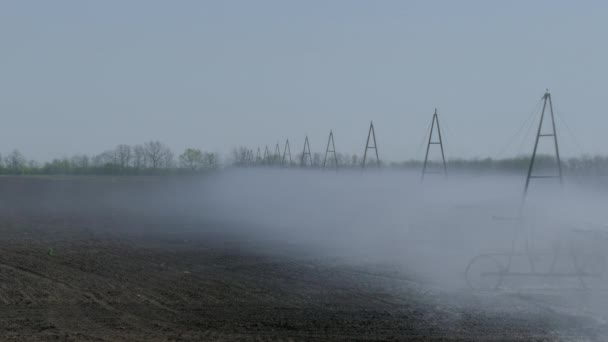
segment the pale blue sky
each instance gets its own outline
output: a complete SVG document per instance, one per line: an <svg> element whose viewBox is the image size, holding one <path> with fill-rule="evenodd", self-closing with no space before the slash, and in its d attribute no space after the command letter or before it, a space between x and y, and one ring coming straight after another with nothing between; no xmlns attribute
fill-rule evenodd
<svg viewBox="0 0 608 342"><path fill-rule="evenodd" d="M329 129L334 128L337 150L347 153L362 153L370 119L375 123L381 158L394 160L424 157L419 147L436 106L448 134L448 157L495 157L516 133L547 88L551 89L555 105L573 134L557 122L565 155L583 152L606 154L608 143L605 100L608 76L608 4L601 1L138 1L0 1L0 152L18 148L28 157L43 160L80 153L98 153L120 143L134 144L153 139L164 141L178 152L188 145L227 154L233 146L272 146L289 138L296 153L308 133L313 151L323 151ZM529 153L529 142L519 149L521 137L504 154Z"/></svg>

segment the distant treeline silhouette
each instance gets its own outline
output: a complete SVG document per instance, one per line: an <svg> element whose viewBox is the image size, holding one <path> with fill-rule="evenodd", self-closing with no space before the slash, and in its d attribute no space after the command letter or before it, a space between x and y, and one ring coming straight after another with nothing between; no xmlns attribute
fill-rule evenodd
<svg viewBox="0 0 608 342"><path fill-rule="evenodd" d="M447 160L448 171L479 172L504 172L523 173L527 172L530 162L530 156L521 156L497 159L489 158L462 159L462 158ZM595 176L608 176L608 156L592 156L585 155L578 157L562 158L562 170L566 175ZM233 150L232 157L232 165L240 167L263 166L275 167L282 166L301 167L302 154L294 155L291 163L278 155L272 154L265 157L259 155L252 158L252 151L244 147ZM556 158L551 155L537 155L534 167L535 171L544 171L552 174L556 172ZM337 153L338 168L362 168L362 156L355 154L349 155ZM421 170L424 160L411 160L388 163L381 161L381 166L393 169ZM312 153L312 164L305 167L322 168L325 155L321 153ZM429 168L441 168L441 162L429 160ZM335 167L332 163L327 162L330 167Z"/></svg>
<svg viewBox="0 0 608 342"><path fill-rule="evenodd" d="M219 162L217 154L205 152L195 148L188 148L176 158L174 154L168 146L158 141L151 141L140 145L131 146L122 144L112 149L93 156L83 155L76 155L69 158L55 159L49 162L41 163L34 160L27 160L20 151L16 150L4 157L0 157L0 173L14 175L30 174L35 175L77 175L81 174L94 175L145 175L183 173L199 173L218 168Z"/></svg>
<svg viewBox="0 0 608 342"><path fill-rule="evenodd" d="M0 174L15 175L149 175L176 174L191 174L202 173L222 167L300 167L301 155L294 155L291 160L277 154L255 155L252 150L242 147L233 150L226 163L220 164L220 155L193 148L187 148L177 156L167 145L158 141L150 141L143 144L131 146L122 144L112 149L93 156L77 155L67 158L61 158L43 163L28 159L17 149L5 156L0 156ZM517 156L519 157L496 159L489 158L475 159L448 159L448 172L506 172L525 173L530 163L530 156ZM566 175L587 176L608 176L608 156L581 156L562 160L562 169ZM362 164L362 157L356 154L349 155L337 153L338 167L345 169L361 168ZM414 170L422 168L423 160L410 160L400 162L380 163L384 167L394 169L405 169ZM545 169L549 172L555 172L555 157L546 155L539 155L536 160L535 171ZM323 168L324 154L312 153L312 165L307 164L307 168ZM429 161L429 168L441 167L439 162ZM336 167L333 163L327 162L328 167Z"/></svg>
<svg viewBox="0 0 608 342"><path fill-rule="evenodd" d="M518 156L518 157L495 159L490 158L476 159L452 159L447 161L448 170L455 171L480 171L485 172L490 171L505 172L524 173L528 170L530 163L530 156ZM562 169L565 175L588 176L608 176L608 156L592 156L584 155L579 157L562 158L561 163ZM535 172L554 174L557 172L556 164L557 162L555 157L550 155L537 155L534 166ZM391 166L399 168L422 168L423 161L415 160L411 160L400 163L392 163ZM429 162L431 166L437 168L441 167L440 162Z"/></svg>

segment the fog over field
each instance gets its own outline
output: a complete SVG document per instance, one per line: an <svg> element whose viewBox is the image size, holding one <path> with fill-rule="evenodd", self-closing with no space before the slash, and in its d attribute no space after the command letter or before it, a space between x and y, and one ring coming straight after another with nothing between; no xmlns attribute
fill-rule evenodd
<svg viewBox="0 0 608 342"><path fill-rule="evenodd" d="M511 174L451 175L447 177L431 175L421 184L419 173L387 170L348 170L240 169L236 168L214 173L204 177L142 177L133 182L127 182L128 177L116 178L115 183L95 195L86 190L94 181L54 181L21 198L3 199L8 207L17 206L19 210L81 214L103 210L137 216L151 220L159 217L194 223L219 223L223 232L234 234L243 240L266 240L287 246L296 246L322 258L336 257L364 263L386 263L400 266L438 284L457 288L465 286L463 272L470 259L480 253L510 252L514 238L516 251L524 251L526 238L536 247L549 251L560 243L566 245L572 241L572 229L606 229L608 217L604 207L608 194L603 190L566 181L563 189L553 180L533 181L522 210L523 220L519 221L524 181L520 176Z"/></svg>
<svg viewBox="0 0 608 342"><path fill-rule="evenodd" d="M280 323L302 325L294 331L282 327L277 336L329 336L317 324L329 326L333 340L348 339L344 333L366 321L357 336L406 336L423 333L436 338L455 335L480 339L501 337L525 341L530 335L587 337L607 331L604 322L608 317L605 277L580 279L576 272L593 272L599 264L583 252L605 251L606 237L606 190L566 179L563 189L552 180L533 181L519 220L523 186L521 174L457 173L447 176L429 175L422 184L419 173L389 170L333 170L258 168L231 168L201 176L43 177L1 177L2 240L5 252L0 266L15 272L22 283L34 275L62 290L65 282L78 299L81 292L97 294L105 304L96 310L91 336L122 336L118 331L107 330L104 305L120 310L142 310L138 317L147 320L159 319L172 327L165 337L185 329L194 333L231 333L229 340L268 332L267 323L288 314L278 309L294 305L294 315ZM543 256L533 260L537 272L569 273L569 277L504 277L498 288L470 290L471 280L464 275L470 264L485 283L484 272L501 272L505 269L470 263L488 252L504 268L513 247L515 252L509 272L531 272L526 248ZM27 315L57 327L56 333L81 331L86 325L70 325L73 320L58 321L52 317L68 317L73 311L56 316L27 311ZM25 286L26 299L47 311L50 304L37 293L48 291L63 304L63 295L34 286L34 291ZM244 300L251 315L270 306L275 314L234 318L233 305ZM150 307L137 305L130 299L143 291L159 313L149 316ZM187 326L166 311L183 313L198 310L210 316L190 315ZM12 284L0 291L0 298L13 304ZM394 316L367 318L368 311L379 313L396 310ZM307 321L307 309L325 317L318 321ZM158 330L144 326L132 329L138 334ZM215 295L193 299L189 292ZM17 280L5 272L7 285ZM560 255L552 269L551 254ZM391 328L385 331L376 324L389 324ZM415 330L401 330L404 323ZM119 324L136 324L131 319ZM263 324L256 329L246 324ZM221 309L224 316L212 315ZM203 309L212 303L215 309Z"/></svg>
<svg viewBox="0 0 608 342"><path fill-rule="evenodd" d="M519 249L523 249L526 234L541 248L550 248L564 239L572 228L588 229L608 224L608 216L603 208L607 194L567 184L562 190L552 180L533 183L523 209L524 222L513 220L519 216L523 187L522 178L510 175L492 175L478 176L456 175L448 177L429 177L421 184L419 174L387 171L338 173L334 171L319 172L268 170L237 170L217 177L202 189L202 197L206 204L205 216L214 219L241 222L252 227L262 227L261 236L290 244L309 244L323 253L360 260L399 263L419 273L432 276L458 286L468 258L483 252L509 252L514 236Z"/></svg>

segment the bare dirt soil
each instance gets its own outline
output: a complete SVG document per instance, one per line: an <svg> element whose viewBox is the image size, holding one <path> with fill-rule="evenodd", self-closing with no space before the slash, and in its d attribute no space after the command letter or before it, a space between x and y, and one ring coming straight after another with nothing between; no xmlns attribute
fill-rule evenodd
<svg viewBox="0 0 608 342"><path fill-rule="evenodd" d="M239 233L233 223L194 220L162 209L163 201L151 201L149 197L172 199L181 185L155 179L67 178L29 178L9 177L0 179L0 339L10 341L56 340L63 341L383 341L387 340L438 341L536 341L602 339L605 325L587 317L561 312L537 300L516 294L477 294L464 291L442 292L412 279L407 271L390 265L354 264L335 258L320 257L305 246Z"/></svg>

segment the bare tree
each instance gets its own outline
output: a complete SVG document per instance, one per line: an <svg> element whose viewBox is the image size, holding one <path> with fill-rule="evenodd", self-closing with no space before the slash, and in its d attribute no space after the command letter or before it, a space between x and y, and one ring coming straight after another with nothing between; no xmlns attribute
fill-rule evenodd
<svg viewBox="0 0 608 342"><path fill-rule="evenodd" d="M147 161L150 162L148 166L154 169L159 168L161 164L162 156L162 150L163 144L158 141L152 141L144 144L145 153Z"/></svg>
<svg viewBox="0 0 608 342"><path fill-rule="evenodd" d="M98 154L100 155L96 155L91 158L91 164L95 167L99 167L103 166L103 154Z"/></svg>
<svg viewBox="0 0 608 342"><path fill-rule="evenodd" d="M134 168L138 170L143 169L147 166L146 152L144 147L140 145L137 145L133 147L133 159L132 164Z"/></svg>
<svg viewBox="0 0 608 342"><path fill-rule="evenodd" d="M338 153L337 152L336 157L338 161L338 165L342 165L346 167L348 167L348 163L349 163L348 159L342 153Z"/></svg>
<svg viewBox="0 0 608 342"><path fill-rule="evenodd" d="M175 165L174 153L167 147L163 150L161 162L161 167L164 168L173 168Z"/></svg>
<svg viewBox="0 0 608 342"><path fill-rule="evenodd" d="M217 168L218 164L218 158L216 154L214 153L205 153L204 156L204 164L206 168L212 169Z"/></svg>
<svg viewBox="0 0 608 342"><path fill-rule="evenodd" d="M127 145L121 144L116 147L115 150L116 161L118 166L123 169L129 168L132 157L132 152L131 147Z"/></svg>
<svg viewBox="0 0 608 342"><path fill-rule="evenodd" d="M26 165L26 161L25 157L21 154L21 152L15 149L6 158L6 165L9 171L14 174L20 174L24 172Z"/></svg>
<svg viewBox="0 0 608 342"><path fill-rule="evenodd" d="M242 146L238 148L235 148L233 151L234 164L239 166L243 166L248 164L249 158L248 160L249 154L250 152L248 148Z"/></svg>
<svg viewBox="0 0 608 342"><path fill-rule="evenodd" d="M354 166L359 166L361 162L360 161L358 155L354 154L351 157L351 165Z"/></svg>
<svg viewBox="0 0 608 342"><path fill-rule="evenodd" d="M314 154L313 152L312 163L315 166L320 166L321 162L321 154L317 152L315 152Z"/></svg>
<svg viewBox="0 0 608 342"><path fill-rule="evenodd" d="M76 155L71 158L71 164L72 164L74 168L82 169L86 169L89 167L90 161L89 157L86 155Z"/></svg>
<svg viewBox="0 0 608 342"><path fill-rule="evenodd" d="M150 168L155 169L173 167L173 159L174 157L172 152L167 146L162 143L158 141L151 141L144 144L145 155L148 162Z"/></svg>
<svg viewBox="0 0 608 342"><path fill-rule="evenodd" d="M116 165L117 161L116 154L114 150L109 150L111 151L106 151L100 154L93 157L92 162L93 166L98 167L103 167L109 165Z"/></svg>

